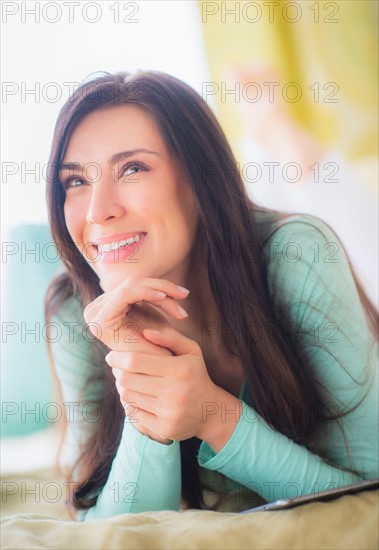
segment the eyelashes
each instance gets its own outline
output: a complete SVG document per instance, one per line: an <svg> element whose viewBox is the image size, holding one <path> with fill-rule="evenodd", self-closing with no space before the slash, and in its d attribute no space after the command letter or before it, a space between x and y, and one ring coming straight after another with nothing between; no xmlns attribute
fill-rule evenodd
<svg viewBox="0 0 379 550"><path fill-rule="evenodd" d="M132 173L134 173L135 174L142 171L147 171L147 168L142 164L138 162L130 162L123 166L123 167L120 172L120 177L124 176L124 174L127 170L132 169L138 169L138 171Z"/></svg>
<svg viewBox="0 0 379 550"><path fill-rule="evenodd" d="M112 171L114 180L116 182L120 180L125 181L128 177L141 172L146 172L150 170L143 164L139 162L133 161L134 162L129 162L122 166L118 173L116 167L112 167ZM66 190L77 187L81 187L87 183L94 183L98 181L99 177L93 180L87 180L81 176L77 175L73 175L61 180L62 187ZM130 170L134 170L128 174L126 172ZM130 181L136 182L136 179L131 179Z"/></svg>
<svg viewBox="0 0 379 550"><path fill-rule="evenodd" d="M84 183L84 179L77 176L72 176L60 182L65 190L75 187L79 187L81 185L72 185L73 182L78 181Z"/></svg>

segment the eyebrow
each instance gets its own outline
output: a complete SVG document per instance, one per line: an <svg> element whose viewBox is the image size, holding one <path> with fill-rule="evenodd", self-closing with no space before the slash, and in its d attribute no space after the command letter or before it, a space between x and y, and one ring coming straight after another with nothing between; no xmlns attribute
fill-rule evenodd
<svg viewBox="0 0 379 550"><path fill-rule="evenodd" d="M144 153L159 156L161 156L160 153L144 148L139 148L131 150L120 152L113 155L108 159L108 163L111 165L115 164L132 156L138 153ZM65 162L61 164L60 171L67 170L81 170L85 167L79 163L75 162Z"/></svg>

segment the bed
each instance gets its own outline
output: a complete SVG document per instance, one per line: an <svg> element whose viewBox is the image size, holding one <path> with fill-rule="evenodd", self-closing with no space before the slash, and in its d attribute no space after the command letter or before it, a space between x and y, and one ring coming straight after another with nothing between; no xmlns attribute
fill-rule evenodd
<svg viewBox="0 0 379 550"><path fill-rule="evenodd" d="M82 523L71 520L65 510L59 488L64 489L63 483L49 467L28 472L8 473L2 477L1 549L8 549L142 549L345 549L373 549L378 547L379 491L364 491L354 495L346 495L332 502L315 502L287 510L244 514L191 510L175 512L169 511L123 514L107 519Z"/></svg>

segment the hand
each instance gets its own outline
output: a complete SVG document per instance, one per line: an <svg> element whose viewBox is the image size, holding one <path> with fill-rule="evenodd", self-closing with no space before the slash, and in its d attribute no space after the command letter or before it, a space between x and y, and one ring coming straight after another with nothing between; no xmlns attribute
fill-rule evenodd
<svg viewBox="0 0 379 550"><path fill-rule="evenodd" d="M84 313L85 320L94 335L112 350L123 351L130 351L130 345L138 343L138 339L142 337L141 327L137 322L146 320L145 314L147 310L139 309L135 304L143 301L151 304L177 319L183 319L187 316L185 311L180 308L177 300L185 299L190 291L166 280L149 278L138 279L130 277L110 292L106 292L98 297L85 308ZM168 324L164 317L150 308L148 320L152 322L151 327L159 325Z"/></svg>
<svg viewBox="0 0 379 550"><path fill-rule="evenodd" d="M142 279L128 278L126 281L110 292L104 293L87 306L84 312L84 317L90 328L91 332L110 348L114 350L130 351L148 353L166 357L173 354L164 347L155 345L144 338L142 331L143 327L162 328L168 325L167 319L146 302L148 301L177 318L186 318L178 309L174 298L179 299L186 298L189 292L168 281L156 279ZM171 441L156 434L143 425L141 421L132 425L140 432L159 442L167 444ZM116 387L120 395L120 400L126 415L133 414L133 406L122 399L119 386L116 380Z"/></svg>
<svg viewBox="0 0 379 550"><path fill-rule="evenodd" d="M165 318L151 306L146 303L142 303L133 306L128 315L128 325L135 327L135 331L128 341L124 337L123 347L124 351L128 351L159 355L163 357L172 356L172 352L166 348L153 344L146 339L143 334L143 327L149 326L156 329L160 329L169 325ZM120 396L120 401L124 408L125 414L130 420L138 431L154 440L164 444L170 444L171 440L160 436L150 430L140 422L135 422L134 414L137 410L137 405L132 403L131 401L127 402L122 399L123 389L118 382L116 377L116 388Z"/></svg>
<svg viewBox="0 0 379 550"><path fill-rule="evenodd" d="M168 440L184 440L195 436L207 441L213 429L210 422L205 422L204 413L206 403L221 403L227 395L236 402L240 401L213 383L208 374L200 346L194 341L185 337L170 327L165 327L158 332L146 330L142 331L145 338L163 348L171 350L174 356L166 357L156 354L112 351L106 356L106 361L112 368L122 400L138 404L138 411L132 416L146 428ZM226 440L231 435L229 429ZM221 438L225 436L223 428Z"/></svg>

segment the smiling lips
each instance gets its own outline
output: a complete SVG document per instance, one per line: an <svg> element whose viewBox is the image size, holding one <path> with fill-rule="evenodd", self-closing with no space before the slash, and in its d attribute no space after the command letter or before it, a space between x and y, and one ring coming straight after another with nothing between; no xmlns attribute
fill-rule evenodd
<svg viewBox="0 0 379 550"><path fill-rule="evenodd" d="M133 235L129 234L129 236L123 235L116 235L106 238L102 238L96 239L94 247L97 253L97 258L106 262L115 262L123 260L129 256L138 252L140 248L142 240L146 237L146 233L141 232ZM131 261L137 261L136 259Z"/></svg>

